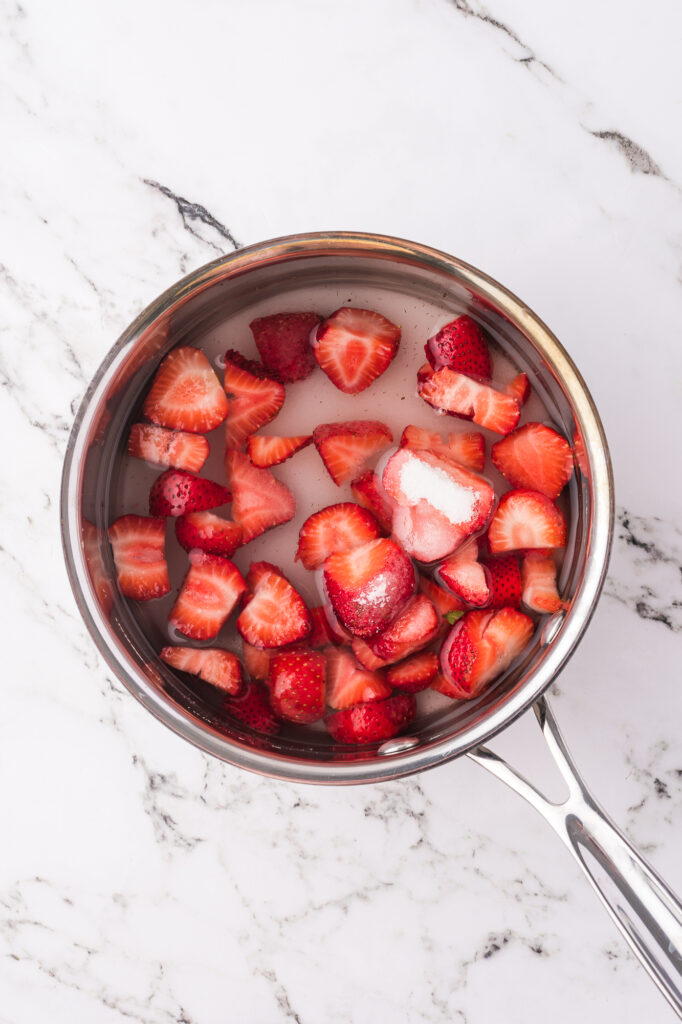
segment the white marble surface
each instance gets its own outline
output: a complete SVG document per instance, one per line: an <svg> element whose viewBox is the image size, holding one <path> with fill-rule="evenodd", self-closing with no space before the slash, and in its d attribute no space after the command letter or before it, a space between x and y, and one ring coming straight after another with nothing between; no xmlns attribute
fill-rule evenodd
<svg viewBox="0 0 682 1024"><path fill-rule="evenodd" d="M673 1017L617 936L569 857L531 809L468 761L383 787L324 790L268 782L210 760L162 728L109 676L80 622L63 571L56 512L61 462L71 421L87 381L122 327L176 277L234 246L289 232L339 227L382 231L431 243L479 265L524 297L550 324L578 361L600 407L612 448L619 501L617 537L607 590L584 642L559 681L554 704L573 752L597 794L676 889L682 889L681 607L682 495L675 464L682 386L679 337L682 305L682 163L679 90L674 92L682 16L674 0L641 4L580 0L560 6L531 0L345 0L120 1L110 6L75 0L0 0L0 420L6 453L0 470L4 672L0 743L0 1021L4 1024L52 1023L401 1022L668 1022ZM504 752L539 773L546 763L533 723L526 721L500 741Z"/></svg>

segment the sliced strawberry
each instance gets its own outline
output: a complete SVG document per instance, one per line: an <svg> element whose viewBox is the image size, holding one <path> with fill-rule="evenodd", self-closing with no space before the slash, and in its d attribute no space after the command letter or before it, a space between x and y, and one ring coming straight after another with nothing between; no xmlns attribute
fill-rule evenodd
<svg viewBox="0 0 682 1024"><path fill-rule="evenodd" d="M313 723L325 715L325 677L326 659L323 653L312 651L297 651L277 654L271 660L268 678L271 706L279 718L298 723Z"/></svg>
<svg viewBox="0 0 682 1024"><path fill-rule="evenodd" d="M279 313L255 319L250 325L258 351L265 366L277 373L282 381L291 382L304 379L311 373L315 365L315 360L310 343L311 332L322 321L318 314L311 312L301 313Z"/></svg>
<svg viewBox="0 0 682 1024"><path fill-rule="evenodd" d="M251 681L245 684L243 693L235 697L227 697L224 703L224 710L230 715L257 732L269 735L276 735L280 729L280 723L271 709L268 690L261 682Z"/></svg>
<svg viewBox="0 0 682 1024"><path fill-rule="evenodd" d="M476 472L481 472L485 464L485 442L482 434L475 432L456 434L450 434L446 442L442 441L441 434L412 425L408 425L404 430L400 442L400 447L408 447L414 450L430 450L450 456L466 467Z"/></svg>
<svg viewBox="0 0 682 1024"><path fill-rule="evenodd" d="M336 741L342 743L375 743L392 738L412 722L416 714L416 703L413 695L402 693L386 699L363 703L333 713L326 718L325 723L327 730Z"/></svg>
<svg viewBox="0 0 682 1024"><path fill-rule="evenodd" d="M341 625L355 636L366 638L381 632L397 616L413 595L416 583L414 566L405 552L389 538L379 538L347 552L330 555L325 562L323 570L324 586L335 615Z"/></svg>
<svg viewBox="0 0 682 1024"><path fill-rule="evenodd" d="M505 389L507 393L518 401L520 406L524 405L530 396L531 387L527 375L522 372L513 378L507 385Z"/></svg>
<svg viewBox="0 0 682 1024"><path fill-rule="evenodd" d="M136 600L150 600L162 597L170 591L170 583L164 551L165 545L165 520L130 514L120 517L109 527L108 534L116 567L119 588L124 596Z"/></svg>
<svg viewBox="0 0 682 1024"><path fill-rule="evenodd" d="M560 610L564 606L557 589L557 575L556 566L552 555L539 551L532 551L525 554L521 565L522 598L524 605L533 611L541 613L554 613Z"/></svg>
<svg viewBox="0 0 682 1024"><path fill-rule="evenodd" d="M309 609L312 621L312 628L311 632L307 638L307 642L310 647L325 647L331 644L336 645L340 645L346 642L345 638L336 632L330 624L324 609L322 606L316 606Z"/></svg>
<svg viewBox="0 0 682 1024"><path fill-rule="evenodd" d="M184 579L180 592L169 616L169 623L185 635L195 640L205 640L215 638L230 615L245 587L243 577L235 565L227 559L197 550L189 552L190 568Z"/></svg>
<svg viewBox="0 0 682 1024"><path fill-rule="evenodd" d="M375 654L365 641L360 638L353 638L351 645L352 652L359 664L370 671L374 672L387 666L391 662L380 658Z"/></svg>
<svg viewBox="0 0 682 1024"><path fill-rule="evenodd" d="M128 444L128 454L158 465L187 470L195 473L200 471L210 453L209 444L206 438L198 434L170 430L166 428L150 424L137 423L131 427Z"/></svg>
<svg viewBox="0 0 682 1024"><path fill-rule="evenodd" d="M430 684L430 689L442 694L452 699L461 699L461 696L459 687L450 682L443 673L439 672L434 678Z"/></svg>
<svg viewBox="0 0 682 1024"><path fill-rule="evenodd" d="M263 680L267 678L269 672L269 668L272 652L261 648L254 647L242 638L242 656L245 668L249 676L254 679Z"/></svg>
<svg viewBox="0 0 682 1024"><path fill-rule="evenodd" d="M310 614L303 600L286 578L274 567L266 563L255 563L250 570L247 582L252 595L237 619L237 628L247 642L259 648L280 647L304 638L311 632L312 624Z"/></svg>
<svg viewBox="0 0 682 1024"><path fill-rule="evenodd" d="M199 477L185 470L177 469L169 469L159 476L150 489L149 508L151 515L176 517L190 512L201 511L219 506L229 502L232 496L228 489L217 483Z"/></svg>
<svg viewBox="0 0 682 1024"><path fill-rule="evenodd" d="M474 538L470 538L437 567L437 578L443 583L457 596L467 604L476 607L484 607L490 603L491 596L490 577L485 567L478 560L478 543Z"/></svg>
<svg viewBox="0 0 682 1024"><path fill-rule="evenodd" d="M486 340L479 325L470 316L462 315L446 325L427 341L425 351L430 364L436 370L446 367L469 376L489 380L492 375L492 368Z"/></svg>
<svg viewBox="0 0 682 1024"><path fill-rule="evenodd" d="M417 372L417 379L419 384L428 379L432 376L434 372L433 368L429 362L427 361L420 366Z"/></svg>
<svg viewBox="0 0 682 1024"><path fill-rule="evenodd" d="M176 518L175 522L176 536L179 543L187 551L197 548L211 554L221 555L229 558L240 545L242 537L242 529L239 524L224 519L207 510L198 512L190 512Z"/></svg>
<svg viewBox="0 0 682 1024"><path fill-rule="evenodd" d="M181 346L172 350L161 362L143 406L144 415L155 424L177 430L205 433L212 430L225 420L228 410L227 399L218 379L205 354L199 349L187 346Z"/></svg>
<svg viewBox="0 0 682 1024"><path fill-rule="evenodd" d="M392 528L393 507L382 488L378 477L372 470L368 470L352 481L351 490L358 503L373 513L383 532L390 533Z"/></svg>
<svg viewBox="0 0 682 1024"><path fill-rule="evenodd" d="M381 659L393 662L401 660L427 646L439 633L441 626L441 620L435 607L425 595L419 593L400 613L384 631L368 639L368 644L374 653Z"/></svg>
<svg viewBox="0 0 682 1024"><path fill-rule="evenodd" d="M300 560L305 568L311 570L318 568L330 554L348 551L360 546L380 536L380 528L372 513L352 502L344 502L326 507L310 516L303 524L299 533L299 541L295 560Z"/></svg>
<svg viewBox="0 0 682 1024"><path fill-rule="evenodd" d="M240 352L234 349L228 349L225 355L225 362L231 364L232 367L245 370L252 375L260 379L276 380L280 380L279 374L276 371L266 368L261 361L247 358Z"/></svg>
<svg viewBox="0 0 682 1024"><path fill-rule="evenodd" d="M435 605L437 610L442 617L447 617L453 613L462 612L467 609L465 605L457 596L445 590L429 577L420 572L418 578L419 591L424 594Z"/></svg>
<svg viewBox="0 0 682 1024"><path fill-rule="evenodd" d="M489 575L491 598L488 605L489 609L498 609L504 607L519 609L521 601L521 576L517 558L515 554L509 554L481 560Z"/></svg>
<svg viewBox="0 0 682 1024"><path fill-rule="evenodd" d="M327 661L327 676L326 701L329 706L335 709L341 709L362 702L384 699L391 696L391 689L382 673L369 671L359 666L352 655L346 649L332 648L325 650Z"/></svg>
<svg viewBox="0 0 682 1024"><path fill-rule="evenodd" d="M169 646L163 648L160 653L161 659L173 667L187 673L195 675L218 688L232 694L238 693L242 683L242 666L238 657L230 651L215 648L211 649L199 649L183 646Z"/></svg>
<svg viewBox="0 0 682 1024"><path fill-rule="evenodd" d="M229 403L226 424L226 445L228 449L241 447L246 438L275 417L281 408L285 397L285 391L281 382L257 376L227 361L225 362L224 385Z"/></svg>
<svg viewBox="0 0 682 1024"><path fill-rule="evenodd" d="M346 393L356 394L368 387L373 381L385 371L397 352L401 335L400 329L380 314L370 310L347 307L342 307L333 313L317 329L314 336L314 355L320 366L337 388Z"/></svg>
<svg viewBox="0 0 682 1024"><path fill-rule="evenodd" d="M507 434L516 427L520 414L519 404L516 399L486 384L444 367L434 373L431 377L419 384L418 392L423 399L436 409L470 420L483 427L500 434Z"/></svg>
<svg viewBox="0 0 682 1024"><path fill-rule="evenodd" d="M299 451L311 444L313 435L301 435L288 437L272 436L250 436L247 441L247 451L252 463L259 468L265 468L282 463Z"/></svg>
<svg viewBox="0 0 682 1024"><path fill-rule="evenodd" d="M242 543L246 544L267 530L281 523L289 521L294 515L296 508L294 496L288 488L267 470L254 467L245 453L227 450L225 457L226 472L233 494L233 517L243 529Z"/></svg>
<svg viewBox="0 0 682 1024"><path fill-rule="evenodd" d="M455 625L441 649L441 665L443 673L454 689L450 695L465 699L476 697L487 684L507 669L512 662L522 653L530 640L534 629L533 621L527 616L511 608L504 608L496 611L473 611L468 613Z"/></svg>
<svg viewBox="0 0 682 1024"><path fill-rule="evenodd" d="M439 660L437 654L430 652L422 652L389 668L386 677L389 684L407 693L416 693L428 688L438 671L439 667Z"/></svg>
<svg viewBox="0 0 682 1024"><path fill-rule="evenodd" d="M454 527L445 516L436 510L426 501L421 501L415 506L396 506L393 518L393 535L412 557L423 563L430 563L441 559L457 547L462 538L461 532Z"/></svg>
<svg viewBox="0 0 682 1024"><path fill-rule="evenodd" d="M526 424L492 446L491 455L493 463L500 473L516 488L527 488L538 491L553 499L557 497L573 473L573 453L567 441L553 429L535 422Z"/></svg>
<svg viewBox="0 0 682 1024"><path fill-rule="evenodd" d="M329 473L336 484L340 485L358 474L368 460L392 443L392 433L386 425L378 421L348 421L320 425L313 431L313 441Z"/></svg>
<svg viewBox="0 0 682 1024"><path fill-rule="evenodd" d="M488 542L492 553L529 549L550 549L564 547L566 543L566 523L560 510L546 495L532 490L521 489L510 491L504 494L491 521L488 533Z"/></svg>

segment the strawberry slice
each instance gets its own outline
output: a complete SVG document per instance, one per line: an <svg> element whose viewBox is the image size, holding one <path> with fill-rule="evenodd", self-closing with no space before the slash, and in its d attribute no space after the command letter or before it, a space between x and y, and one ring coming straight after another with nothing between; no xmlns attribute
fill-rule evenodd
<svg viewBox="0 0 682 1024"><path fill-rule="evenodd" d="M418 385L430 378L433 374L434 370L430 363L427 361L420 366L417 372L417 377Z"/></svg>
<svg viewBox="0 0 682 1024"><path fill-rule="evenodd" d="M353 638L351 645L352 652L358 663L364 668L374 672L387 666L391 662L380 658L375 654L365 641L360 638Z"/></svg>
<svg viewBox="0 0 682 1024"><path fill-rule="evenodd" d="M346 708L358 703L389 698L393 690L382 673L365 669L359 666L352 655L347 650L332 647L326 650L327 670L326 703L334 709Z"/></svg>
<svg viewBox="0 0 682 1024"><path fill-rule="evenodd" d="M144 601L162 597L170 591L170 583L164 551L165 545L165 520L130 514L119 518L107 529L116 568L119 588L124 596L133 600Z"/></svg>
<svg viewBox="0 0 682 1024"><path fill-rule="evenodd" d="M455 625L441 649L441 667L447 681L451 683L453 691L447 695L468 700L478 695L486 685L507 669L524 650L530 640L534 630L533 621L527 616L511 608L505 608L495 611L473 611L468 613Z"/></svg>
<svg viewBox="0 0 682 1024"><path fill-rule="evenodd" d="M229 502L232 496L228 489L217 483L203 479L185 470L177 469L169 469L159 476L150 489L149 508L151 515L177 517L189 512L201 511L219 506Z"/></svg>
<svg viewBox="0 0 682 1024"><path fill-rule="evenodd" d="M480 426L500 434L507 434L516 427L520 414L519 404L516 399L486 384L444 367L419 384L418 391L420 396L434 408L474 422Z"/></svg>
<svg viewBox="0 0 682 1024"><path fill-rule="evenodd" d="M378 421L347 421L320 425L313 431L313 441L327 469L335 483L339 485L355 476L364 466L367 460L392 443L392 433L386 425Z"/></svg>
<svg viewBox="0 0 682 1024"><path fill-rule="evenodd" d="M455 685L447 679L443 673L439 671L430 684L430 689L442 694L452 699L461 699L459 687Z"/></svg>
<svg viewBox="0 0 682 1024"><path fill-rule="evenodd" d="M227 559L198 550L189 552L190 568L184 579L180 592L169 616L169 622L184 635L196 640L212 639L217 635L234 608L245 587L244 579L235 565Z"/></svg>
<svg viewBox="0 0 682 1024"><path fill-rule="evenodd" d="M251 322L250 327L259 353L265 367L276 372L283 382L292 382L304 379L314 370L315 360L310 343L311 332L322 320L316 313L310 312L301 313L279 313L255 319Z"/></svg>
<svg viewBox="0 0 682 1024"><path fill-rule="evenodd" d="M481 560L487 571L489 576L491 595L488 607L492 609L498 609L504 607L520 608L521 598L521 576L517 558L515 554L509 554Z"/></svg>
<svg viewBox="0 0 682 1024"><path fill-rule="evenodd" d="M268 735L276 735L282 726L271 709L268 690L261 682L251 681L246 683L243 692L237 696L227 697L223 705L224 711L256 732Z"/></svg>
<svg viewBox="0 0 682 1024"><path fill-rule="evenodd" d="M226 424L226 445L228 449L240 447L248 436L273 419L282 407L285 397L285 390L281 382L267 378L260 377L226 360L224 375L224 386L229 402Z"/></svg>
<svg viewBox="0 0 682 1024"><path fill-rule="evenodd" d="M317 721L325 715L325 679L326 659L323 653L312 651L297 651L277 654L272 658L267 682L270 690L270 699L273 710L279 717L289 721L303 724Z"/></svg>
<svg viewBox="0 0 682 1024"><path fill-rule="evenodd" d="M469 376L489 380L493 375L487 342L478 324L469 315L461 315L446 325L427 341L425 348L427 358L431 366L436 370L446 367Z"/></svg>
<svg viewBox="0 0 682 1024"><path fill-rule="evenodd" d="M400 329L380 314L366 309L343 307L333 313L318 327L313 336L314 355L319 365L336 387L347 394L357 394L366 388L385 371L397 352L401 335Z"/></svg>
<svg viewBox="0 0 682 1024"><path fill-rule="evenodd" d="M422 573L419 573L418 581L419 591L425 595L435 606L440 616L445 617L452 616L453 613L465 612L466 608L465 604L457 597L453 594L445 590L429 577Z"/></svg>
<svg viewBox="0 0 682 1024"><path fill-rule="evenodd" d="M250 436L247 441L247 451L252 464L260 468L265 468L282 463L298 452L312 443L312 434L286 437L274 436Z"/></svg>
<svg viewBox="0 0 682 1024"><path fill-rule="evenodd" d="M271 651L255 647L242 638L242 657L246 670L250 677L260 680L265 680L268 676L271 657Z"/></svg>
<svg viewBox="0 0 682 1024"><path fill-rule="evenodd" d="M524 489L510 491L503 495L491 521L488 533L488 543L492 553L529 549L549 549L565 547L566 542L566 524L562 513L552 500L540 492Z"/></svg>
<svg viewBox="0 0 682 1024"><path fill-rule="evenodd" d="M419 593L400 613L384 631L368 639L368 644L374 654L385 661L395 662L403 659L427 646L439 633L441 626L441 620L435 607L425 595Z"/></svg>
<svg viewBox="0 0 682 1024"><path fill-rule="evenodd" d="M383 532L390 534L392 527L393 507L382 488L378 477L373 471L369 470L352 481L351 490L356 500L359 504L373 513Z"/></svg>
<svg viewBox="0 0 682 1024"><path fill-rule="evenodd" d="M237 656L230 651L215 648L199 649L183 646L169 646L163 648L160 653L161 659L171 666L184 672L195 675L214 686L231 694L239 693L242 682L242 666Z"/></svg>
<svg viewBox="0 0 682 1024"><path fill-rule="evenodd" d="M527 488L540 492L555 500L573 473L573 453L567 441L553 429L540 423L533 422L526 424L492 446L491 457L496 469L516 488Z"/></svg>
<svg viewBox="0 0 682 1024"><path fill-rule="evenodd" d="M441 559L457 547L462 538L461 532L451 525L445 516L436 510L427 501L421 501L415 506L396 506L393 518L393 535L412 557L423 563L430 563Z"/></svg>
<svg viewBox="0 0 682 1024"><path fill-rule="evenodd" d="M400 447L408 447L414 450L429 450L449 456L468 468L476 472L481 472L485 464L485 442L482 434L475 432L448 435L447 443L442 441L441 434L412 425L408 425L404 430L400 442Z"/></svg>
<svg viewBox="0 0 682 1024"><path fill-rule="evenodd" d="M414 566L405 552L389 538L378 538L346 552L330 555L324 563L323 576L325 590L335 615L342 627L355 636L366 638L381 632L399 613L413 595L416 583Z"/></svg>
<svg viewBox="0 0 682 1024"><path fill-rule="evenodd" d="M211 554L221 555L230 558L241 543L242 529L240 525L216 515L209 511L187 513L176 518L175 523L176 537L180 545L187 551L197 548Z"/></svg>
<svg viewBox="0 0 682 1024"><path fill-rule="evenodd" d="M180 346L172 350L161 362L143 406L143 414L155 424L177 430L204 433L212 430L225 420L228 410L227 400L218 378L202 350L188 346Z"/></svg>
<svg viewBox="0 0 682 1024"><path fill-rule="evenodd" d="M416 693L428 688L438 672L439 666L438 656L432 652L422 652L389 668L386 677L389 684L407 693Z"/></svg>
<svg viewBox="0 0 682 1024"><path fill-rule="evenodd" d="M264 648L280 647L305 638L311 632L312 624L310 614L302 598L277 568L265 562L253 563L246 581L251 595L237 620L237 628L245 640L255 647Z"/></svg>
<svg viewBox="0 0 682 1024"><path fill-rule="evenodd" d="M310 516L303 524L299 533L299 541L295 560L300 560L305 568L311 570L318 568L330 554L347 552L380 536L379 524L369 511L352 502L344 502L326 507Z"/></svg>
<svg viewBox="0 0 682 1024"><path fill-rule="evenodd" d="M225 457L226 472L233 494L233 504L232 511L234 518L242 528L242 543L246 544L267 530L279 524L289 521L295 514L296 506L293 494L282 482L278 480L267 470L254 467L247 455L241 452L227 450Z"/></svg>
<svg viewBox="0 0 682 1024"><path fill-rule="evenodd" d="M170 430L156 425L139 423L131 427L128 444L128 453L132 456L157 465L187 470L196 473L200 471L210 453L209 444L206 438L198 434Z"/></svg>
<svg viewBox="0 0 682 1024"><path fill-rule="evenodd" d="M520 406L524 405L530 396L531 388L527 375L522 372L513 378L506 386L506 392L517 400Z"/></svg>
<svg viewBox="0 0 682 1024"><path fill-rule="evenodd" d="M312 621L312 629L306 641L310 647L325 647L331 644L336 645L340 645L346 642L345 638L339 634L334 630L327 617L325 610L322 606L316 606L309 609Z"/></svg>
<svg viewBox="0 0 682 1024"><path fill-rule="evenodd" d="M554 613L560 610L564 606L557 589L557 572L555 563L552 555L541 551L531 551L524 555L521 568L522 598L524 605L533 611L541 613Z"/></svg>
<svg viewBox="0 0 682 1024"><path fill-rule="evenodd" d="M413 695L402 693L383 700L357 704L352 707L337 711L327 717L325 723L328 732L338 743L375 743L389 739L396 735L412 722L416 714L416 703Z"/></svg>
<svg viewBox="0 0 682 1024"><path fill-rule="evenodd" d="M240 351L233 349L228 349L225 354L225 362L231 364L232 367L242 369L247 371L252 375L260 379L276 380L280 380L279 374L276 371L266 368L261 361L247 358Z"/></svg>
<svg viewBox="0 0 682 1024"><path fill-rule="evenodd" d="M436 573L438 579L466 604L480 608L490 604L491 595L490 578L485 566L478 562L478 543L474 538L470 538L438 566Z"/></svg>

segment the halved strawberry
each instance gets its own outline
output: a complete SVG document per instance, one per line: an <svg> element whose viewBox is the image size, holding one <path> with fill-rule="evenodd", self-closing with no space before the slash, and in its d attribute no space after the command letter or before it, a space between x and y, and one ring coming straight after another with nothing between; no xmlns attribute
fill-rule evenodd
<svg viewBox="0 0 682 1024"><path fill-rule="evenodd" d="M435 606L442 618L457 612L463 612L466 608L465 604L455 595L445 590L429 577L422 573L418 573L418 580L419 591L424 594Z"/></svg>
<svg viewBox="0 0 682 1024"><path fill-rule="evenodd" d="M393 535L412 557L423 563L430 563L441 559L457 547L462 538L461 532L454 527L445 516L435 509L426 501L421 501L415 506L396 506L393 518Z"/></svg>
<svg viewBox="0 0 682 1024"><path fill-rule="evenodd" d="M261 358L266 367L275 371L284 382L291 382L304 379L311 373L315 365L315 360L310 343L311 332L320 322L321 318L314 312L278 313L255 319L249 324Z"/></svg>
<svg viewBox="0 0 682 1024"><path fill-rule="evenodd" d="M309 609L312 622L312 628L311 632L307 638L307 642L310 647L325 647L331 644L338 646L345 643L346 639L334 630L327 617L325 610L322 606L316 606Z"/></svg>
<svg viewBox="0 0 682 1024"><path fill-rule="evenodd" d="M485 566L478 561L478 544L475 538L470 538L437 567L437 578L444 584L466 604L476 607L484 607L490 603L491 593L490 578Z"/></svg>
<svg viewBox="0 0 682 1024"><path fill-rule="evenodd" d="M229 502L232 496L228 489L217 483L199 477L185 470L177 469L169 469L160 475L150 489L149 502L150 514L154 516L167 516L176 517L190 512L201 511L217 507Z"/></svg>
<svg viewBox="0 0 682 1024"><path fill-rule="evenodd" d="M127 450L130 455L158 465L187 470L195 473L200 471L209 454L209 444L206 438L199 434L176 431L150 424L138 423L131 427Z"/></svg>
<svg viewBox="0 0 682 1024"><path fill-rule="evenodd" d="M199 649L183 646L166 646L160 652L161 659L173 667L187 673L195 675L218 688L232 694L238 693L241 687L243 675L241 662L235 654L227 650L214 648Z"/></svg>
<svg viewBox="0 0 682 1024"><path fill-rule="evenodd" d="M228 559L193 549L189 554L190 568L186 575L176 601L169 615L169 623L185 635L196 640L211 639L217 635L234 608L240 596L245 591L245 582L237 567Z"/></svg>
<svg viewBox="0 0 682 1024"><path fill-rule="evenodd" d="M297 651L277 654L271 659L267 683L270 691L270 701L273 709L280 718L297 723L311 723L323 717L325 713L325 679L326 659L324 654L314 651Z"/></svg>
<svg viewBox="0 0 682 1024"><path fill-rule="evenodd" d="M443 441L441 435L435 432L409 424L404 430L400 442L400 447L408 447L414 450L431 450L437 453L442 453L449 456L468 468L478 472L483 470L485 463L485 442L482 434L475 432L456 434L449 434L447 442Z"/></svg>
<svg viewBox="0 0 682 1024"><path fill-rule="evenodd" d="M346 552L333 554L326 559L323 570L324 586L335 615L341 626L354 635L365 638L373 636L385 629L412 597L416 584L415 571L411 561L404 551L390 539L378 538Z"/></svg>
<svg viewBox="0 0 682 1024"><path fill-rule="evenodd" d="M364 668L370 671L376 671L385 667L392 662L380 658L375 654L365 641L356 636L351 643L351 647L353 654L360 665Z"/></svg>
<svg viewBox="0 0 682 1024"><path fill-rule="evenodd" d="M378 421L366 421L359 420L318 425L313 432L313 441L329 473L336 484L340 485L357 474L371 457L391 444L393 439L391 432L386 425Z"/></svg>
<svg viewBox="0 0 682 1024"><path fill-rule="evenodd" d="M488 380L492 375L492 368L486 340L481 329L469 315L461 315L446 325L426 342L425 351L430 364L437 370L443 367L471 376Z"/></svg>
<svg viewBox="0 0 682 1024"><path fill-rule="evenodd" d="M368 387L374 380L384 372L396 354L399 346L401 334L400 328L378 313L365 309L342 307L333 313L316 330L313 341L315 358L320 366L337 388L348 394L356 394Z"/></svg>
<svg viewBox="0 0 682 1024"><path fill-rule="evenodd" d="M228 410L227 398L214 371L204 353L195 347L181 346L172 350L161 362L143 406L144 415L154 423L164 427L198 433L204 433L212 430L225 420Z"/></svg>
<svg viewBox="0 0 682 1024"><path fill-rule="evenodd" d="M442 694L452 699L461 699L461 692L459 687L450 682L442 672L438 672L430 684L430 689Z"/></svg>
<svg viewBox="0 0 682 1024"><path fill-rule="evenodd" d="M443 673L455 691L449 695L467 699L477 696L487 684L507 669L512 662L522 653L530 640L534 630L533 622L529 617L511 608L505 608L495 611L488 610L468 612L454 627L441 648L441 665Z"/></svg>
<svg viewBox="0 0 682 1024"><path fill-rule="evenodd" d="M271 436L250 436L247 441L247 451L252 463L259 468L265 468L279 464L285 461L312 442L312 435L302 435L289 437Z"/></svg>
<svg viewBox="0 0 682 1024"><path fill-rule="evenodd" d="M573 473L573 453L567 441L553 429L540 423L531 422L526 424L492 446L491 455L493 463L500 473L516 488L529 488L542 493L553 499L557 497Z"/></svg>
<svg viewBox="0 0 682 1024"><path fill-rule="evenodd" d="M516 427L520 414L519 404L516 399L486 384L444 367L419 384L418 391L420 396L436 409L470 420L483 427L500 434L507 434Z"/></svg>
<svg viewBox="0 0 682 1024"><path fill-rule="evenodd" d="M351 488L353 495L358 503L373 513L383 532L390 534L392 527L393 507L382 488L378 477L372 470L368 470L352 481Z"/></svg>
<svg viewBox="0 0 682 1024"><path fill-rule="evenodd" d="M417 594L385 630L377 635L368 638L368 645L377 656L385 661L395 662L403 659L427 646L438 634L441 628L441 619L433 603L424 594Z"/></svg>
<svg viewBox="0 0 682 1024"><path fill-rule="evenodd" d="M391 687L382 673L369 671L359 666L352 655L348 650L331 647L326 650L327 670L326 703L334 709L346 708L354 704L387 698L391 696Z"/></svg>
<svg viewBox="0 0 682 1024"><path fill-rule="evenodd" d="M294 516L296 508L294 496L290 490L267 470L254 467L247 455L241 452L228 450L225 456L226 473L233 493L232 515L242 528L242 543L246 544L267 530L277 525L288 521Z"/></svg>
<svg viewBox="0 0 682 1024"><path fill-rule="evenodd" d="M552 500L540 492L524 489L508 491L502 497L491 521L488 531L488 542L492 553L529 549L550 549L564 547L566 542L566 524L562 513Z"/></svg>
<svg viewBox="0 0 682 1024"><path fill-rule="evenodd" d="M412 722L416 714L416 703L413 695L402 693L383 700L361 703L333 713L326 718L325 723L327 730L336 741L342 743L375 743L392 738Z"/></svg>
<svg viewBox="0 0 682 1024"><path fill-rule="evenodd" d="M380 528L372 513L352 502L344 502L326 507L308 517L301 527L295 560L300 560L305 568L311 570L318 568L330 554L348 551L380 536Z"/></svg>
<svg viewBox="0 0 682 1024"><path fill-rule="evenodd" d="M211 554L221 555L229 558L240 545L242 537L242 529L239 524L222 518L209 511L187 513L175 519L176 537L181 546L187 551L197 548Z"/></svg>
<svg viewBox="0 0 682 1024"><path fill-rule="evenodd" d="M257 360L247 358L240 351L233 349L228 349L225 354L225 362L231 364L232 367L245 370L252 375L260 379L276 380L280 380L279 374L274 370L266 368L263 363Z"/></svg>
<svg viewBox="0 0 682 1024"><path fill-rule="evenodd" d="M507 385L505 389L507 393L518 401L520 406L523 406L527 401L530 395L531 387L527 376L523 371L513 378Z"/></svg>
<svg viewBox="0 0 682 1024"><path fill-rule="evenodd" d="M434 374L434 370L430 363L427 361L420 366L417 372L417 380L419 384L428 379Z"/></svg>
<svg viewBox="0 0 682 1024"><path fill-rule="evenodd" d="M312 624L310 614L303 600L286 578L273 566L263 562L253 563L246 581L252 594L237 620L237 628L247 642L259 648L280 647L304 638L311 632Z"/></svg>
<svg viewBox="0 0 682 1024"><path fill-rule="evenodd" d="M270 662L272 654L270 650L254 647L242 638L242 656L245 668L249 676L255 679L265 680L268 675Z"/></svg>
<svg viewBox="0 0 682 1024"><path fill-rule="evenodd" d="M538 551L532 551L525 554L521 565L522 598L524 605L533 611L541 613L554 613L560 610L564 606L557 589L557 571L553 556L549 553Z"/></svg>
<svg viewBox="0 0 682 1024"><path fill-rule="evenodd" d="M226 698L223 707L227 713L257 732L269 735L274 735L278 733L281 727L279 721L271 709L268 690L261 682L251 681L245 684L243 692L237 696Z"/></svg>
<svg viewBox="0 0 682 1024"><path fill-rule="evenodd" d="M163 596L171 590L164 550L165 546L165 520L130 514L118 518L107 530L116 567L119 588L124 596L136 600L152 600Z"/></svg>
<svg viewBox="0 0 682 1024"><path fill-rule="evenodd" d="M240 448L246 438L275 417L281 408L285 398L284 386L278 381L257 376L226 360L224 376L224 385L229 405L226 423L226 448Z"/></svg>
<svg viewBox="0 0 682 1024"><path fill-rule="evenodd" d="M407 693L416 693L428 688L438 671L439 667L438 655L432 652L421 652L389 668L386 677L389 684Z"/></svg>
<svg viewBox="0 0 682 1024"><path fill-rule="evenodd" d="M491 592L491 598L487 607L493 609L505 607L519 608L521 601L521 576L517 558L515 554L509 554L480 560L488 572Z"/></svg>

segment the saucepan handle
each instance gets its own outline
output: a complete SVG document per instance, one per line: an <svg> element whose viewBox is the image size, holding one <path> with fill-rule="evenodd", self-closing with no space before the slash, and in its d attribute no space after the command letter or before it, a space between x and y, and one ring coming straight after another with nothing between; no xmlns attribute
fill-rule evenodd
<svg viewBox="0 0 682 1024"><path fill-rule="evenodd" d="M479 747L469 752L470 757L507 784L539 811L554 829L578 862L613 920L636 955L677 1014L682 1019L682 905L679 899L632 845L621 831L597 803L585 786L567 749L547 701L543 696L536 704L534 710L548 746L568 787L569 795L563 803L550 802L538 789L500 757L486 747Z"/></svg>

